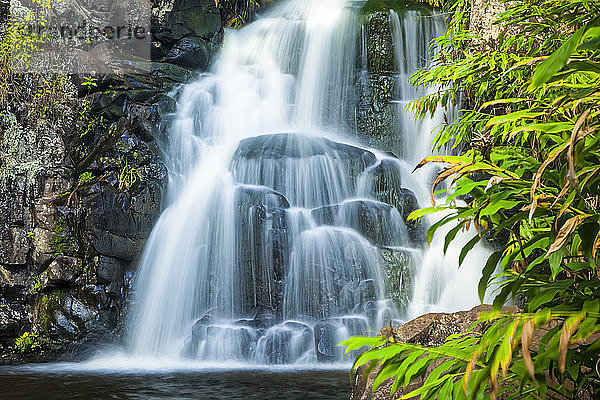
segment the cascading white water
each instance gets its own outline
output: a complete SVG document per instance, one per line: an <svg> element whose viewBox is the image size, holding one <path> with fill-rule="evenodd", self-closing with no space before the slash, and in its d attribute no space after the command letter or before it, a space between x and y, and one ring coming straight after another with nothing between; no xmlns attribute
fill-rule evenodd
<svg viewBox="0 0 600 400"><path fill-rule="evenodd" d="M357 9L365 2L348 0L291 0L276 6L266 15L240 31L227 31L221 53L212 72L183 87L165 151L169 175L167 205L148 239L137 273L130 317L129 348L136 356L163 358L185 357L205 361L241 361L253 363L307 363L345 360L336 343L350 335L376 329L401 316L390 290L390 270L384 267L383 251L394 260L422 260L426 270L452 268L443 257L429 263L430 253L438 254L440 245L424 252L414 247L411 229L403 223L414 195L399 185L401 181L422 198L427 190L424 183L406 175L406 162L355 145L345 134L352 102L359 23ZM442 293L448 282L428 286L428 274L420 271L413 286L415 299L408 305L409 313L421 312L431 304L442 304L450 294L431 295L436 290ZM397 36L396 43L426 42L443 28L437 23L423 35L405 27ZM410 123L401 116L405 138L416 138L425 125ZM398 79L403 81L419 64L409 64ZM392 13L398 33L405 20ZM403 44L396 46L410 56L419 56ZM400 90L399 102L413 98ZM409 269L422 270L424 266L412 265ZM428 294L423 301L420 291Z"/></svg>
<svg viewBox="0 0 600 400"><path fill-rule="evenodd" d="M403 153L401 164L403 184L414 191L422 207L430 203L431 183L434 179L437 167L428 165L416 171L412 171L415 165L431 154L431 146L436 134L444 122L456 119L456 110L451 108L444 110L438 109L432 117L427 117L422 120L415 120L407 106L411 101L440 89L436 87L426 89L413 87L408 82L411 75L430 64L432 52L428 49L433 40L445 32L444 15L412 10L407 11L400 17L393 9L390 13L391 28L394 40L396 61L400 72L397 81L398 114L399 129L402 133ZM458 263L459 255L463 247L476 233L460 231L445 255L443 249L446 234L453 226L440 228L428 248L421 254L414 279L413 292L406 317L413 318L428 312L437 312L463 310L478 304L477 286L482 265L490 254L483 244L477 244L467 257L460 269ZM438 204L445 202L445 196L435 196ZM438 219L444 216L437 214L433 217Z"/></svg>

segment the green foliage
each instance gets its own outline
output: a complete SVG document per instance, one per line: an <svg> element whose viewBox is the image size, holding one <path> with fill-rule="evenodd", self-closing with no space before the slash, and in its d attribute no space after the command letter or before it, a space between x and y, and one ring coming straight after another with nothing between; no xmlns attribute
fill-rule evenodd
<svg viewBox="0 0 600 400"><path fill-rule="evenodd" d="M508 10L497 21L505 31L497 40L484 40L467 31L469 4L465 1L455 1L448 33L436 41L439 52L431 69L417 73L412 79L413 83L424 86L436 85L442 89L413 103L413 111L419 117L460 102L464 107L460 120L442 127L434 146L453 146L460 155L428 157L417 168L431 162L442 165L432 191L443 181L450 180L447 203L413 213L410 218L416 219L443 209L451 212L428 230L428 241L444 224L455 224L446 237L445 247L450 246L459 228L473 226L480 233L462 249L459 262L482 237L496 238L502 248L492 254L484 267L478 289L481 299L492 283L496 285L494 305L497 310L514 294L523 294L527 300L524 313L480 315L482 331L451 338L442 346L434 349L397 343L382 343L363 354L362 359L380 360L382 367L378 380L395 377L395 389L429 373L422 388L404 397L452 399L493 398L582 398L585 392L595 398L600 392L599 360L600 304L600 30L600 1L580 0L519 0L508 3ZM470 199L467 204L457 202L458 197Z"/></svg>
<svg viewBox="0 0 600 400"><path fill-rule="evenodd" d="M119 178L119 185L118 189L121 191L125 191L129 190L133 188L135 184L139 183L140 179L139 172L133 166L129 166L128 160L126 158L123 164L124 164L120 173Z"/></svg>
<svg viewBox="0 0 600 400"><path fill-rule="evenodd" d="M92 173L88 171L81 174L80 175L78 179L78 182L81 184L88 183L92 181L93 181L94 178Z"/></svg>
<svg viewBox="0 0 600 400"><path fill-rule="evenodd" d="M71 255L77 253L77 244L72 235L70 231L65 218L61 216L57 219L53 228L53 234L50 240L50 248L54 251L54 255L57 256L63 254Z"/></svg>
<svg viewBox="0 0 600 400"><path fill-rule="evenodd" d="M251 20L254 15L261 7L261 0L217 0L217 5L225 19L225 26L231 28L238 29L242 27Z"/></svg>
<svg viewBox="0 0 600 400"><path fill-rule="evenodd" d="M88 76L84 75L83 77L82 75L83 82L80 84L84 87L91 89L97 87L97 79L91 76Z"/></svg>
<svg viewBox="0 0 600 400"><path fill-rule="evenodd" d="M39 293L41 291L42 287L42 283L40 277L36 275L33 276L34 284L29 288L28 293L31 295L35 295Z"/></svg>
<svg viewBox="0 0 600 400"><path fill-rule="evenodd" d="M474 399L494 398L517 399L562 398L580 398L583 391L598 387L596 371L587 370L583 364L590 359L597 360L598 344L590 345L590 339L598 329L597 323L599 316L599 301L589 301L580 312L540 310L536 313L506 314L495 312L480 315L479 324L489 324L482 334L478 328L460 335L451 335L442 346L427 347L395 341L391 338L353 337L339 344L347 347L346 352L368 346L373 348L359 356L353 366L354 370L366 364L365 374L369 374L378 363L380 370L373 384L373 391L385 380L392 379L392 393L418 378L424 378L420 387L408 393L403 393L402 400L418 396L422 399ZM549 371L559 378L559 383L554 385L546 381L544 371ZM532 341L536 336L540 342L535 352ZM565 384L567 379L576 383L575 387ZM570 346L577 346L578 351L569 351Z"/></svg>
<svg viewBox="0 0 600 400"><path fill-rule="evenodd" d="M37 333L33 332L26 332L19 337L15 339L14 349L20 353L23 354L34 352L41 350L42 346Z"/></svg>

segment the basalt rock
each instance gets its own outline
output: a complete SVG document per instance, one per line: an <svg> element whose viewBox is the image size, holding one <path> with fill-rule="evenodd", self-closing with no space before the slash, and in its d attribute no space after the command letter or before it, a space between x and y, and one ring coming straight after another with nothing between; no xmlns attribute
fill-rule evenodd
<svg viewBox="0 0 600 400"><path fill-rule="evenodd" d="M402 231L402 221L398 212L393 206L376 201L368 200L352 200L338 205L326 206L311 210L311 214L318 224L345 226L354 229L360 233L375 245L380 246L388 246L400 244Z"/></svg>
<svg viewBox="0 0 600 400"><path fill-rule="evenodd" d="M367 167L376 162L376 157L371 151L350 145L333 141L322 137L307 135L282 133L254 137L242 140L233 156L231 170L236 181L245 184L266 186L270 187L286 196L293 206L312 207L340 202L340 192L349 191L341 196L347 195L352 191L358 176ZM295 186L310 187L310 190L301 191L295 190Z"/></svg>
<svg viewBox="0 0 600 400"><path fill-rule="evenodd" d="M238 230L238 261L241 277L241 314L247 314L257 307L262 308L272 305L276 308L276 313L281 314L282 282L285 269L288 262L288 247L286 210L290 204L284 196L268 188L242 185L237 187L236 194L236 207Z"/></svg>

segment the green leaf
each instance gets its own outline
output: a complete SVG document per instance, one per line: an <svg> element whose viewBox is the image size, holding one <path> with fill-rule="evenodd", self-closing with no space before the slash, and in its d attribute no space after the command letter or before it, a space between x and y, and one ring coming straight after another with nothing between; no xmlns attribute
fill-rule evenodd
<svg viewBox="0 0 600 400"><path fill-rule="evenodd" d="M386 360L397 355L402 350L402 346L398 345L393 345L382 348L370 350L362 354L356 361L353 367L355 369L371 361L376 360Z"/></svg>
<svg viewBox="0 0 600 400"><path fill-rule="evenodd" d="M417 374L431 362L431 361L428 357L424 357L419 359L414 363L411 366L406 372L404 379L404 386L405 386L412 381L413 377Z"/></svg>
<svg viewBox="0 0 600 400"><path fill-rule="evenodd" d="M468 253L480 240L482 238L478 235L474 237L463 247L459 256L459 266L462 265L462 264Z"/></svg>
<svg viewBox="0 0 600 400"><path fill-rule="evenodd" d="M481 302L483 303L485 295L486 290L491 276L496 269L498 265L500 258L502 255L502 251L494 251L490 256L487 261L485 266L482 271L482 276L479 282L478 287L478 294Z"/></svg>
<svg viewBox="0 0 600 400"><path fill-rule="evenodd" d="M451 215L447 215L443 218L435 223L431 225L427 232L427 243L430 244L436 231L443 225L451 221L459 218L460 216L457 214L449 214Z"/></svg>
<svg viewBox="0 0 600 400"><path fill-rule="evenodd" d="M576 32L567 40L549 57L538 67L536 69L532 80L528 90L532 91L550 80L550 78L564 67L573 53L579 45L587 32L588 36L589 26L594 25L598 23L596 19ZM597 32L595 30L589 33Z"/></svg>
<svg viewBox="0 0 600 400"><path fill-rule="evenodd" d="M579 45L584 34L587 30L587 27L583 27L577 31L566 41L562 44L560 48L544 61L535 71L531 84L527 90L532 91L545 83L556 73L566 65L571 55Z"/></svg>
<svg viewBox="0 0 600 400"><path fill-rule="evenodd" d="M581 44L578 48L578 50L596 50L600 49L600 36L598 36L594 38Z"/></svg>
<svg viewBox="0 0 600 400"><path fill-rule="evenodd" d="M598 62L582 61L574 61L567 64L567 67L573 70L580 71L594 72L598 74L600 74L600 63Z"/></svg>
<svg viewBox="0 0 600 400"><path fill-rule="evenodd" d="M540 293L532 299L528 305L528 312L535 312L540 306L545 304L552 300L558 292L564 289L558 288L551 288L549 289L540 291Z"/></svg>
<svg viewBox="0 0 600 400"><path fill-rule="evenodd" d="M378 373L376 378L372 386L372 391L375 392L378 387L386 380L389 379L395 375L397 369L397 365L394 363L390 363L386 365L378 372Z"/></svg>
<svg viewBox="0 0 600 400"><path fill-rule="evenodd" d="M446 399L450 400L453 399L452 392L453 392L454 384L453 379L448 379L445 383L443 387L441 389L439 393L438 399Z"/></svg>
<svg viewBox="0 0 600 400"><path fill-rule="evenodd" d="M519 111L507 114L494 117L490 119L486 125L488 127L494 126L499 124L503 124L508 122L512 122L524 119L532 119L540 116L544 114L543 112L531 112L527 110Z"/></svg>
<svg viewBox="0 0 600 400"><path fill-rule="evenodd" d="M380 346L385 343L385 340L379 337L361 336L355 336L338 343L336 346L347 347L345 353L367 346L372 347L376 347Z"/></svg>
<svg viewBox="0 0 600 400"><path fill-rule="evenodd" d="M557 275L562 271L561 265L563 257L564 251L564 249L561 249L549 255L549 262L552 274L552 280L555 280Z"/></svg>
<svg viewBox="0 0 600 400"><path fill-rule="evenodd" d="M496 214L499 210L509 210L521 203L517 201L505 200L500 200L498 201L493 201L482 210L481 210L479 214L480 218L484 216L492 215Z"/></svg>
<svg viewBox="0 0 600 400"><path fill-rule="evenodd" d="M446 206L438 206L436 207L420 208L410 213L408 217L406 218L410 221L411 220L418 220L422 218L423 216L435 213L444 210L446 210L450 207Z"/></svg>
<svg viewBox="0 0 600 400"><path fill-rule="evenodd" d="M447 249L452 241L456 236L459 231L463 228L466 222L467 221L461 221L458 225L449 231L446 236L445 239L443 250L444 254L446 253Z"/></svg>

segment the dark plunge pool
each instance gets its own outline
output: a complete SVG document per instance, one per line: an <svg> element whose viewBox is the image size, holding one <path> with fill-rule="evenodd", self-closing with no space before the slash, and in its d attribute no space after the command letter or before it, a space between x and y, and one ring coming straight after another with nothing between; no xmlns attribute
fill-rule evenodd
<svg viewBox="0 0 600 400"><path fill-rule="evenodd" d="M121 399L141 399L145 400L164 399L258 399L303 399L348 399L350 395L349 373L344 370L226 370L154 372L132 372L80 371L73 365L69 368L64 368L58 363L44 366L0 367L0 400L35 400L75 399L90 400Z"/></svg>

